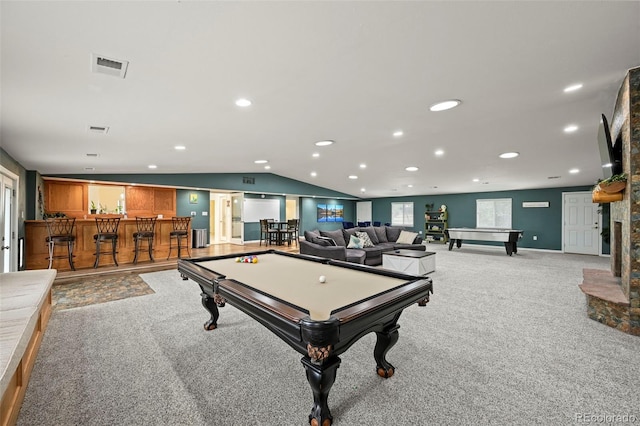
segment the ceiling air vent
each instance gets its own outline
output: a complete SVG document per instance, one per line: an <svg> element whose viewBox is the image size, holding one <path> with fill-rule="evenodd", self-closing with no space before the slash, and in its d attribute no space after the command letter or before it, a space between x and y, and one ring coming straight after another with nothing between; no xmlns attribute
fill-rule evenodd
<svg viewBox="0 0 640 426"><path fill-rule="evenodd" d="M128 61L124 61L95 54L91 54L91 71L95 73L105 74L122 78L125 78L126 73L128 66Z"/></svg>
<svg viewBox="0 0 640 426"><path fill-rule="evenodd" d="M91 126L91 124L88 128L89 133L105 134L108 132L109 128L110 127L102 126Z"/></svg>

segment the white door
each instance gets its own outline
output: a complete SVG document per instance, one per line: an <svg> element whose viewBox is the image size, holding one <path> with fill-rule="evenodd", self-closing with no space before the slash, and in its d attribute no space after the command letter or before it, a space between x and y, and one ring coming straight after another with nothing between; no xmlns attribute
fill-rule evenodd
<svg viewBox="0 0 640 426"><path fill-rule="evenodd" d="M367 201L365 202L357 202L356 207L357 211L356 212L356 218L357 218L356 222L372 222L372 201Z"/></svg>
<svg viewBox="0 0 640 426"><path fill-rule="evenodd" d="M233 244L244 245L244 232L243 209L244 198L243 193L231 193L231 214L232 218L231 225L231 237L230 242Z"/></svg>
<svg viewBox="0 0 640 426"><path fill-rule="evenodd" d="M17 270L17 263L18 247L16 234L17 228L17 221L16 210L17 206L16 197L17 176L3 168L0 177L0 223L1 235L0 248L0 272L12 272Z"/></svg>
<svg viewBox="0 0 640 426"><path fill-rule="evenodd" d="M563 193L563 252L570 253L596 255L600 254L600 228L597 204L592 202L592 196L591 192L573 192L571 193Z"/></svg>

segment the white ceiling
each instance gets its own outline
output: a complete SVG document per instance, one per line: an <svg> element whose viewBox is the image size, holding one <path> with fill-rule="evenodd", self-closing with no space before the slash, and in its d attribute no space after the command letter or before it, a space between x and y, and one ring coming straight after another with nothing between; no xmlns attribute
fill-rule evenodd
<svg viewBox="0 0 640 426"><path fill-rule="evenodd" d="M640 66L640 2L481 2L362 2L207 2L185 0L156 2L1 1L1 143L4 150L27 169L46 174L85 174L87 167L96 167L94 173L260 173L267 171L253 160L268 159L271 173L358 196L376 197L590 185L603 176L596 137L601 112L611 118L617 91L628 69ZM130 62L125 79L90 72L91 53ZM438 114L428 110L432 103L453 98L462 100L462 106ZM109 126L107 135L90 134L87 126ZM242 109L233 104L240 96L252 100L252 106ZM579 81L585 86L579 91L564 94L563 88ZM521 156L507 161L497 157L504 151L518 151ZM333 146L318 149L313 142L324 139L336 140ZM568 135L562 129L572 123L580 128ZM420 167L418 172L405 172L407 165ZM398 128L405 132L399 139L391 136ZM173 150L179 144L187 146L183 153ZM444 149L443 157L434 156L435 149Z"/></svg>

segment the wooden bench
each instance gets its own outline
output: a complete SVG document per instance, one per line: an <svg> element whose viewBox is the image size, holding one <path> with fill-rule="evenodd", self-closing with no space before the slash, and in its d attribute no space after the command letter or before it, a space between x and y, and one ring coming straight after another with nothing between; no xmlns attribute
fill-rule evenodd
<svg viewBox="0 0 640 426"><path fill-rule="evenodd" d="M56 276L56 270L31 270L0 274L0 362L0 392L2 396L0 408L0 426L11 425L16 423L19 412L26 390L30 375L34 365L41 341L52 310L52 298L51 293L52 285Z"/></svg>

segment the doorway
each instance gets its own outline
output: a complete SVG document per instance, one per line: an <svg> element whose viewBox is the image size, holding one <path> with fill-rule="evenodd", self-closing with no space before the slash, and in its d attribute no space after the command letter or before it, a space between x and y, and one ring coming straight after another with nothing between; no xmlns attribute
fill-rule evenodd
<svg viewBox="0 0 640 426"><path fill-rule="evenodd" d="M562 243L564 252L569 253L595 255L599 255L601 252L600 224L601 220L598 211L597 204L593 203L591 192L579 192L563 193L563 226Z"/></svg>
<svg viewBox="0 0 640 426"><path fill-rule="evenodd" d="M211 244L222 244L230 242L231 226L231 196L227 193L210 192L210 236L209 240Z"/></svg>
<svg viewBox="0 0 640 426"><path fill-rule="evenodd" d="M18 204L16 195L18 186L19 177L3 167L0 167L0 182L0 211L2 212L0 216L0 228L2 229L0 251L0 272L10 272L17 271L18 259L17 224L17 208Z"/></svg>

